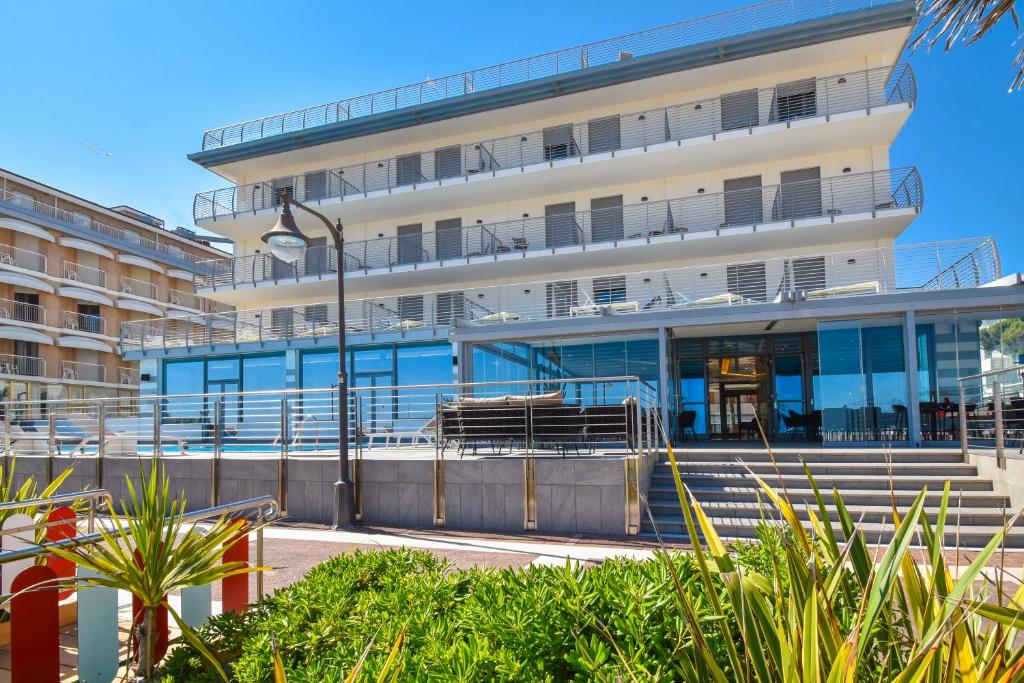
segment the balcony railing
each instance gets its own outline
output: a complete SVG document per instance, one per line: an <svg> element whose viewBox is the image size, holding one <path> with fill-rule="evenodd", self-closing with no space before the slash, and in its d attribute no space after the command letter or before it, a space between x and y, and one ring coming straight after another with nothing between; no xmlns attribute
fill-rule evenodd
<svg viewBox="0 0 1024 683"><path fill-rule="evenodd" d="M820 78L650 110L555 126L541 130L360 164L310 172L301 175L199 193L193 202L196 221L257 211L278 205L281 191L307 202L361 196L407 186L411 189L424 184L435 185L453 179L595 155L714 135L724 132L867 109L898 103L913 103L916 98L916 84L909 63Z"/></svg>
<svg viewBox="0 0 1024 683"><path fill-rule="evenodd" d="M63 261L63 278L72 280L99 287L106 288L106 273L102 270L68 261Z"/></svg>
<svg viewBox="0 0 1024 683"><path fill-rule="evenodd" d="M42 324L46 324L46 310L43 306L9 299L0 299L0 320L24 322Z"/></svg>
<svg viewBox="0 0 1024 683"><path fill-rule="evenodd" d="M208 150L424 104L553 76L589 69L633 58L704 44L709 45L733 37L867 8L892 4L895 0L772 0L750 6L491 66L324 104L251 120L205 131L201 149Z"/></svg>
<svg viewBox="0 0 1024 683"><path fill-rule="evenodd" d="M46 364L44 359L35 357L25 356L20 356L9 354L0 354L0 374L7 375L38 377L43 377L46 373Z"/></svg>
<svg viewBox="0 0 1024 683"><path fill-rule="evenodd" d="M815 301L854 296L937 289L977 287L1000 278L999 256L993 241L982 239L843 251L698 266L573 279L466 288L460 290L346 301L346 326L348 334L413 333L440 334L450 326L513 325L518 321L571 320L597 317L692 310L771 303ZM336 301L306 305L127 323L121 327L123 352L337 336L338 310ZM961 274L956 278L947 275L954 270Z"/></svg>
<svg viewBox="0 0 1024 683"><path fill-rule="evenodd" d="M124 276L120 276L120 292L157 300L157 288L155 284L141 280Z"/></svg>
<svg viewBox="0 0 1024 683"><path fill-rule="evenodd" d="M4 265L14 267L21 268L42 273L47 273L47 259L44 255L5 244L0 244L0 266Z"/></svg>
<svg viewBox="0 0 1024 683"><path fill-rule="evenodd" d="M97 364L64 360L61 363L61 379L65 380L97 382L106 382L106 370L105 366Z"/></svg>
<svg viewBox="0 0 1024 683"><path fill-rule="evenodd" d="M916 168L908 167L703 195L603 209L439 230L419 234L345 243L345 272L370 272L430 262L451 263L512 254L547 253L566 247L586 249L588 245L706 232L719 232L727 228L753 227L802 219L844 217L902 208L921 208L923 200L922 182ZM272 281L282 282L336 275L338 254L333 246L309 248L304 258L291 265L265 253L208 262L203 270L207 275L196 275L196 287L226 287Z"/></svg>
<svg viewBox="0 0 1024 683"><path fill-rule="evenodd" d="M219 303L202 296L197 295L193 293L175 289L169 289L166 298L167 303L185 307L205 313L214 313L219 311L230 310L232 307Z"/></svg>
<svg viewBox="0 0 1024 683"><path fill-rule="evenodd" d="M181 260L193 262L204 260L205 257L191 253L174 244L161 242L127 229L94 220L86 216L62 209L50 204L37 201L9 190L0 189L0 202L9 203L19 208L80 229L86 229L104 236L161 253Z"/></svg>
<svg viewBox="0 0 1024 683"><path fill-rule="evenodd" d="M61 313L61 327L65 329L104 335L106 334L106 322L104 318L98 315L93 315L80 313L73 311L63 310Z"/></svg>
<svg viewBox="0 0 1024 683"><path fill-rule="evenodd" d="M118 378L119 384L130 386L137 386L140 381L140 374L138 368L124 367L118 367Z"/></svg>

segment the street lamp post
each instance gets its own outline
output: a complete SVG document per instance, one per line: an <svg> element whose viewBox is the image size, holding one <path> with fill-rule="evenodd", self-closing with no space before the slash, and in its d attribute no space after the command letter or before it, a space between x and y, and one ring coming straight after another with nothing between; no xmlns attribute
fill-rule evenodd
<svg viewBox="0 0 1024 683"><path fill-rule="evenodd" d="M338 256L338 272L337 277L339 356L338 384L339 398L339 440L338 479L335 483L335 507L333 528L337 530L352 527L354 523L354 485L349 474L348 433L348 398L345 359L346 323L345 319L343 229L340 218L334 226L325 216L297 201L283 191L279 195L282 211L275 226L261 237L270 248L273 255L286 262L293 263L299 260L305 253L310 240L299 228L291 212L292 205L322 220L333 240Z"/></svg>

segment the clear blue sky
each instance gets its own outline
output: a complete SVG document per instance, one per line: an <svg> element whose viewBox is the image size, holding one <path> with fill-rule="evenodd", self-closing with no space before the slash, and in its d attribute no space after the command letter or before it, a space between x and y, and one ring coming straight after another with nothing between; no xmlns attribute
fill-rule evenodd
<svg viewBox="0 0 1024 683"><path fill-rule="evenodd" d="M224 186L224 180L186 160L185 155L198 149L204 129L633 31L747 4L731 0L638 4L594 0L556 3L535 0L512 2L262 2L96 2L8 3L4 10L4 80L0 105L0 166L109 205L126 203L165 219L169 225L191 226L191 203L194 192ZM919 165L925 183L926 209L902 238L905 243L990 234L998 239L1007 270L1024 270L1021 163L1024 159L1024 94L1007 94L1014 52L1012 27L1004 25L978 45L946 54L939 51L912 55L920 90L918 107L892 149L892 165ZM85 145L110 152L111 156L94 154Z"/></svg>

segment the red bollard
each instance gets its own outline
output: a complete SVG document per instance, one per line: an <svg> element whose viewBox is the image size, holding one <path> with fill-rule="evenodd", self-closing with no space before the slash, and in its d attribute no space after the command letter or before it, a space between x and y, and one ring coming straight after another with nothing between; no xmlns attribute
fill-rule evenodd
<svg viewBox="0 0 1024 683"><path fill-rule="evenodd" d="M249 574L241 574L223 579L222 584L222 609L224 613L230 612L241 613L249 603ZM235 562L249 562L249 555L248 525L242 520L238 520L239 533L228 546L222 558L222 563Z"/></svg>
<svg viewBox="0 0 1024 683"><path fill-rule="evenodd" d="M10 650L12 683L32 683L55 682L60 680L59 647L59 600L55 572L47 566L35 565L24 570L12 581L11 590L16 596L11 601L11 645Z"/></svg>
<svg viewBox="0 0 1024 683"><path fill-rule="evenodd" d="M77 516L73 509L67 507L52 509L47 518L47 523L62 522L46 528L46 539L51 542L74 538L77 534L76 520ZM45 564L54 571L58 579L67 579L75 576L76 570L74 562L54 556L48 556ZM70 589L60 590L59 599L64 600L74 592Z"/></svg>

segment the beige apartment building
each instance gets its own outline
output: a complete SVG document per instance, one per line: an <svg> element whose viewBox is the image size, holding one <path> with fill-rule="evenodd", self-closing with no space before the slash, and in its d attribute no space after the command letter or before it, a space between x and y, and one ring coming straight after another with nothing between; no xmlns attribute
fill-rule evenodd
<svg viewBox="0 0 1024 683"><path fill-rule="evenodd" d="M118 352L121 324L140 319L183 317L225 309L193 292L193 280L198 264L227 255L188 231L175 232L164 230L163 221L126 206L109 208L0 168L0 400L36 400L135 395L141 383L137 363L123 360Z"/></svg>

